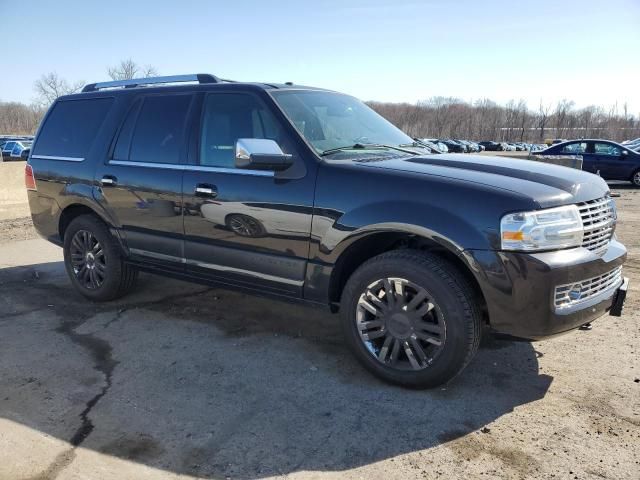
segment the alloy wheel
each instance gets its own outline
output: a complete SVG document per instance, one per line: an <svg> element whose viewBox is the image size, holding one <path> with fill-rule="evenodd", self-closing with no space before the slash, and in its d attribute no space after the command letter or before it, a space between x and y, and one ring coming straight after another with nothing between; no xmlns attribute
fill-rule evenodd
<svg viewBox="0 0 640 480"><path fill-rule="evenodd" d="M96 290L103 284L106 274L106 261L104 251L100 243L92 233L86 230L79 230L72 238L70 249L70 259L74 273L77 279L82 286L90 290Z"/></svg>
<svg viewBox="0 0 640 480"><path fill-rule="evenodd" d="M632 182L635 184L633 185L640 187L640 171L638 171L634 174Z"/></svg>
<svg viewBox="0 0 640 480"><path fill-rule="evenodd" d="M401 370L422 370L430 366L443 349L446 338L446 326L440 309L425 289L405 279L399 278L384 278L371 283L360 296L356 310L356 326L361 339L366 348L377 361L389 367Z"/></svg>

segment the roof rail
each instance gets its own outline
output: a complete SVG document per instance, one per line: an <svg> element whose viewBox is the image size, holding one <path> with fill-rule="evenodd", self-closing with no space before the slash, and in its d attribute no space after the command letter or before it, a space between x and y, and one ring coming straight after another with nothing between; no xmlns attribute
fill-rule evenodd
<svg viewBox="0 0 640 480"><path fill-rule="evenodd" d="M82 89L82 92L88 92L97 91L102 89L122 87L125 88L131 88L144 85L163 84L169 83L192 82L197 82L201 84L220 83L222 79L210 74L189 74L187 75L161 76L136 79L120 80L103 82L88 84Z"/></svg>

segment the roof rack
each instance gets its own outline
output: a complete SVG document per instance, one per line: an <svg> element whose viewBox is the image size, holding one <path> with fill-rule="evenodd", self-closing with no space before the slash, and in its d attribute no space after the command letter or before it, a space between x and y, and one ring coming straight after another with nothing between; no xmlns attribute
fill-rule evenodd
<svg viewBox="0 0 640 480"><path fill-rule="evenodd" d="M122 87L125 88L131 88L144 85L175 83L188 82L196 82L203 84L220 83L222 80L215 76L210 74L189 74L187 75L161 76L136 79L120 80L103 82L88 84L82 89L82 92L88 92L97 91L102 89Z"/></svg>

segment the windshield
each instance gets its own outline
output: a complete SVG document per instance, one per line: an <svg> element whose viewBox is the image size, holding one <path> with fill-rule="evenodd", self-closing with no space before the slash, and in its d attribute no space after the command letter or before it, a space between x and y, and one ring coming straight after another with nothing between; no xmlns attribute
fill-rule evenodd
<svg viewBox="0 0 640 480"><path fill-rule="evenodd" d="M412 144L414 140L408 136L359 100L347 95L332 92L308 91L282 91L272 92L273 97L297 129L314 148L319 153L326 152L334 149L349 148L355 145L365 146L370 144L396 146Z"/></svg>

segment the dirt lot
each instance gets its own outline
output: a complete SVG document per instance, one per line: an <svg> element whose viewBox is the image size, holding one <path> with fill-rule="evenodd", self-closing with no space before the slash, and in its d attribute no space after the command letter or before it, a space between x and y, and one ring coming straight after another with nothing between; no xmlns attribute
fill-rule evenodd
<svg viewBox="0 0 640 480"><path fill-rule="evenodd" d="M626 269L632 288L623 318L602 317L591 331L580 331L535 344L486 338L475 360L463 374L445 388L429 391L408 391L380 383L360 368L343 346L334 317L324 312L146 275L133 295L112 304L91 304L74 293L65 276L60 249L34 237L27 219L0 222L0 479L257 478L288 476L295 478L568 478L637 479L640 475L640 326L640 191L620 187L618 236L629 246L630 256Z"/></svg>

